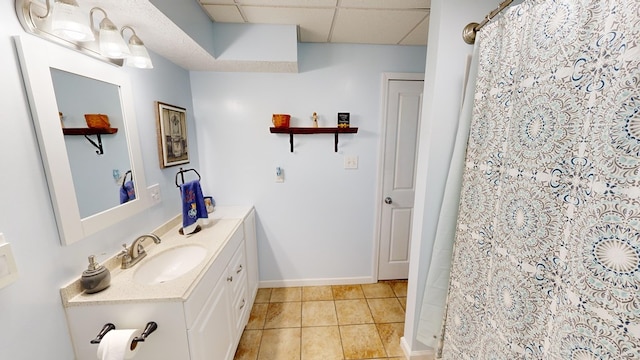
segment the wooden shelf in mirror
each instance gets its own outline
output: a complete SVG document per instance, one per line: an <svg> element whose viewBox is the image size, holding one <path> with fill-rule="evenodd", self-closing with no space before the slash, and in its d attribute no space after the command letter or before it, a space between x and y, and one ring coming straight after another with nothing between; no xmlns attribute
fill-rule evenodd
<svg viewBox="0 0 640 360"><path fill-rule="evenodd" d="M105 129L95 128L62 128L64 135L88 135L109 134L113 134L117 133L118 129L116 128L109 128Z"/></svg>
<svg viewBox="0 0 640 360"><path fill-rule="evenodd" d="M116 128L85 128L62 128L64 135L82 135L97 149L96 152L99 156L104 154L104 150L101 138L101 135L107 134L113 134L117 133L118 129ZM96 135L97 142L91 139L88 135Z"/></svg>
<svg viewBox="0 0 640 360"><path fill-rule="evenodd" d="M270 132L272 133L289 134L290 138L290 151L293 152L293 134L335 134L334 143L334 152L338 152L338 135L342 133L343 134L354 134L358 132L358 127L352 127L347 128L337 127L294 127L282 128L270 127Z"/></svg>

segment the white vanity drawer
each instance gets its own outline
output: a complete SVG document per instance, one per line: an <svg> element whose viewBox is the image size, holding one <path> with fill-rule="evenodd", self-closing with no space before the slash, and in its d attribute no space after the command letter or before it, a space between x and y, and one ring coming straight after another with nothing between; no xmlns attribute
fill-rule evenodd
<svg viewBox="0 0 640 360"><path fill-rule="evenodd" d="M234 254L232 258L229 263L227 276L227 280L230 284L232 290L233 298L236 298L240 292L245 290L247 282L246 277L246 264L245 249L244 242L242 242Z"/></svg>

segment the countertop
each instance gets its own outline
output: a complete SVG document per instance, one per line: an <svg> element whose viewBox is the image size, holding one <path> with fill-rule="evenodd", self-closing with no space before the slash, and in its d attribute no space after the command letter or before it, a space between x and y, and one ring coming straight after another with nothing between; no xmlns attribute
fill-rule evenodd
<svg viewBox="0 0 640 360"><path fill-rule="evenodd" d="M231 206L229 207L216 207L215 211L209 215L208 224L202 226L202 231L186 236L180 235L178 231L181 227L181 216L176 217L154 231L162 240L160 244L156 244L148 239L144 244L148 256L129 269L120 269L120 259L115 255L105 262L105 266L111 270L111 285L106 289L96 294L85 294L79 284L79 278L60 289L64 307L135 302L185 301L210 266L249 213L253 207ZM154 255L175 247L186 246L184 245L195 244L206 247L207 253L203 261L195 267L180 277L160 284L146 285L134 281L133 276L137 268L152 259Z"/></svg>

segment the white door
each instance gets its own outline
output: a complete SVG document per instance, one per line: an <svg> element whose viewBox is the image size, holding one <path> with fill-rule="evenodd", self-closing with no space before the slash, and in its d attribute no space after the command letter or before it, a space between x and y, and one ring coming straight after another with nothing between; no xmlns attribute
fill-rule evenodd
<svg viewBox="0 0 640 360"><path fill-rule="evenodd" d="M409 254L411 234L411 225L414 202L417 147L422 105L423 81L419 80L391 80L387 80L384 148L382 171L382 187L380 228L378 272L378 280L401 279L407 279L409 268Z"/></svg>

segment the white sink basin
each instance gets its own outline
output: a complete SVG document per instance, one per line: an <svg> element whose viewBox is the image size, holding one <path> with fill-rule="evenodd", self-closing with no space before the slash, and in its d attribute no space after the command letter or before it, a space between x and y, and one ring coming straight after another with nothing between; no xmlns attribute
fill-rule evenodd
<svg viewBox="0 0 640 360"><path fill-rule="evenodd" d="M206 248L198 245L187 245L169 249L152 256L139 264L133 276L134 281L143 284L158 284L173 280L183 275L201 263L207 253Z"/></svg>

